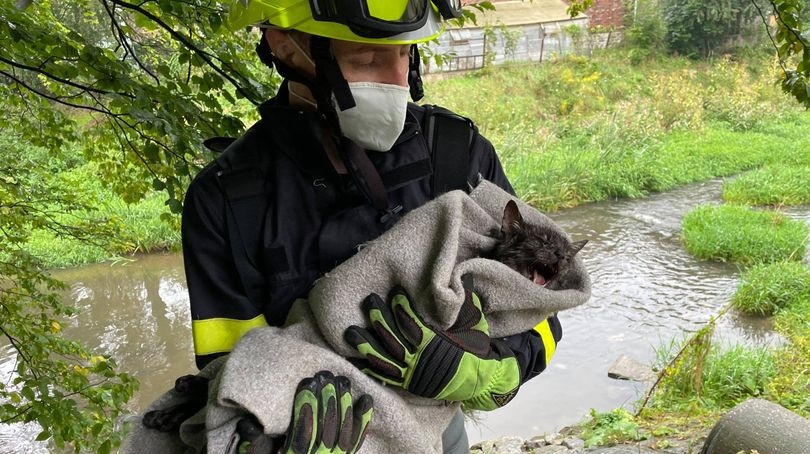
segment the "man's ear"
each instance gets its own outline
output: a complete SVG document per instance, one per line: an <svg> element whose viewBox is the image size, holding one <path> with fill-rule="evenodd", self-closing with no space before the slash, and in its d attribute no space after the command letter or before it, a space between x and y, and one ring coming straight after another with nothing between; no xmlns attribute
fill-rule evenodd
<svg viewBox="0 0 810 454"><path fill-rule="evenodd" d="M295 52L295 48L289 42L290 39L286 32L282 30L274 28L267 28L264 33L264 38L275 56L285 62L289 62L292 56Z"/></svg>
<svg viewBox="0 0 810 454"><path fill-rule="evenodd" d="M310 57L308 56L309 36L295 30L282 30L273 28L269 28L265 30L264 38L267 42L274 56L292 68L302 73L310 76L314 76L314 65Z"/></svg>

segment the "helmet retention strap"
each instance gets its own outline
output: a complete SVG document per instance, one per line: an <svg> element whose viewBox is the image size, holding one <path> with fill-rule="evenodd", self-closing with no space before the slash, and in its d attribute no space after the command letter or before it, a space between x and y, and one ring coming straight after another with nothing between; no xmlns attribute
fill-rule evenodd
<svg viewBox="0 0 810 454"><path fill-rule="evenodd" d="M316 83L313 92L317 100L319 112L325 116L327 124L331 127L336 135L336 140L340 155L353 181L366 200L379 212L378 220L385 223L398 217L401 206L390 211L387 192L382 181L381 177L365 152L355 143L342 135L338 118L332 99L333 93L338 105L337 108L344 110L354 107L356 103L349 87L331 50L330 42L328 38L312 35L310 41L310 51L316 66Z"/></svg>
<svg viewBox="0 0 810 454"><path fill-rule="evenodd" d="M338 107L342 110L346 110L355 106L355 102L350 90L348 83L343 76L339 66L331 50L330 39L315 35L312 35L310 39L310 51L315 62L316 66L316 78L319 86L326 87L333 93L337 101Z"/></svg>
<svg viewBox="0 0 810 454"><path fill-rule="evenodd" d="M411 44L409 66L408 81L411 97L414 102L417 102L424 97L424 90L420 72L421 58L419 51L418 44Z"/></svg>

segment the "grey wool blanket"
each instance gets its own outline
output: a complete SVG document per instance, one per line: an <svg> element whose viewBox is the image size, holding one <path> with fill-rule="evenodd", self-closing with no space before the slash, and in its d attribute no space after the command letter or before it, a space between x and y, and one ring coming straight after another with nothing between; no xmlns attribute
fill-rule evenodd
<svg viewBox="0 0 810 454"><path fill-rule="evenodd" d="M478 256L495 245L491 232L499 230L506 202L516 200L525 222L560 230L550 219L483 179L468 195L462 191L449 192L406 215L387 233L365 245L357 254L317 281L307 300L295 302L285 326L255 329L246 334L216 372L205 411L183 423L180 436L187 452L196 452L205 444L209 453L228 453L236 421L246 413L254 413L269 434L283 434L288 428L295 390L299 381L323 369L349 377L354 391L373 395L375 412L361 452L370 454L409 453L441 453L441 435L458 409L458 405L418 397L392 386L386 386L361 372L344 358L358 355L343 339L344 330L351 325L366 326L366 319L360 308L362 301L372 292L385 296L395 285L402 285L412 297L414 308L429 322L446 328L453 324L464 298L462 275L472 274L476 293L480 296L493 338L528 331L551 314L583 304L590 297L590 282L581 260L575 256L571 288L551 290L537 284L502 264ZM172 450L152 452L184 452L173 446Z"/></svg>

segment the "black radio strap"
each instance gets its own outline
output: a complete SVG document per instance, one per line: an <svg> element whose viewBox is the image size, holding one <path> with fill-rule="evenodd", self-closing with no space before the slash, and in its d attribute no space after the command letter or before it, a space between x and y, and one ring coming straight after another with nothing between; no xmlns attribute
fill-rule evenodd
<svg viewBox="0 0 810 454"><path fill-rule="evenodd" d="M455 114L450 111L440 107L431 105L425 105L425 116L423 122L423 129L426 135L426 140L431 152L433 166L432 189L433 198L449 191L459 189L467 191L470 160L470 148L472 144L474 129L470 120Z"/></svg>
<svg viewBox="0 0 810 454"><path fill-rule="evenodd" d="M226 197L228 209L230 213L226 215L227 229L233 257L240 278L249 300L259 306L263 300L265 278L261 272L262 268L256 261L255 252L261 240L264 217L268 198L265 185L266 163L261 157L255 144L264 142L248 137L263 133L260 128L252 128L244 135L229 145L216 159L222 170L217 173L217 179Z"/></svg>

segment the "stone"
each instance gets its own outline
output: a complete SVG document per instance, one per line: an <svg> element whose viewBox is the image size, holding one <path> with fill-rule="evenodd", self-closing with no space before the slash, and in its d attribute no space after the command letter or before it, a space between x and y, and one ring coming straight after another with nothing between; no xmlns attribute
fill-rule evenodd
<svg viewBox="0 0 810 454"><path fill-rule="evenodd" d="M584 450L585 444L583 440L578 438L571 437L565 438L562 442L562 446L572 450Z"/></svg>
<svg viewBox="0 0 810 454"><path fill-rule="evenodd" d="M634 445L626 445L624 446L611 447L605 448L592 449L586 450L587 454L662 454L662 451L653 450L651 449Z"/></svg>
<svg viewBox="0 0 810 454"><path fill-rule="evenodd" d="M503 437L497 444L500 454L522 454L523 450L524 439L519 437Z"/></svg>
<svg viewBox="0 0 810 454"><path fill-rule="evenodd" d="M622 355L616 359L609 369L608 377L621 380L630 380L642 382L651 382L655 380L655 375L647 365L641 363L626 355Z"/></svg>
<svg viewBox="0 0 810 454"><path fill-rule="evenodd" d="M524 439L517 437L511 437L507 436L491 440L486 440L472 446L471 449L471 454L523 454Z"/></svg>
<svg viewBox="0 0 810 454"><path fill-rule="evenodd" d="M549 444L547 441L546 436L535 436L525 441L524 445L524 449L530 452L534 449L540 448L545 446Z"/></svg>
<svg viewBox="0 0 810 454"><path fill-rule="evenodd" d="M703 451L708 454L723 454L727 452L733 452L755 450L772 454L793 454L810 450L810 421L778 404L760 399L749 399L735 407L724 415L717 423L707 437Z"/></svg>
<svg viewBox="0 0 810 454"><path fill-rule="evenodd" d="M542 447L534 449L533 451L528 451L532 454L567 454L569 449L561 445L547 445Z"/></svg>

